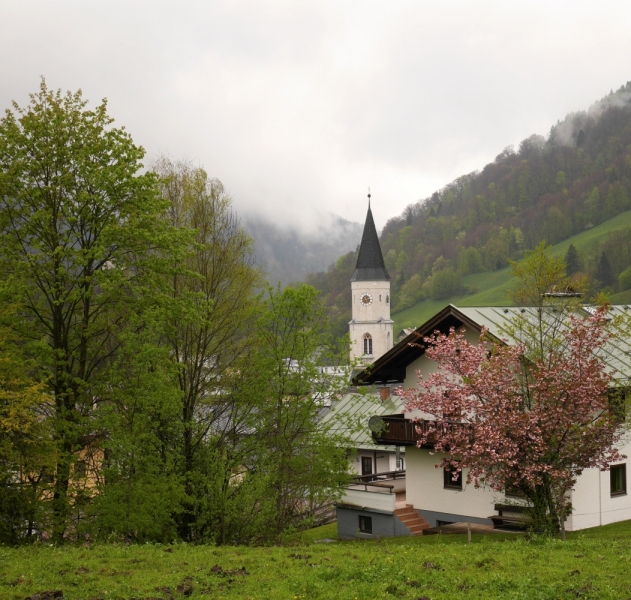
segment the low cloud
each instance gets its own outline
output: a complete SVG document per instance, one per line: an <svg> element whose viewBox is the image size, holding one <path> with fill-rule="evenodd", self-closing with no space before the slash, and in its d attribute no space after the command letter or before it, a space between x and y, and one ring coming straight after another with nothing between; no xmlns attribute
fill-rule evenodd
<svg viewBox="0 0 631 600"><path fill-rule="evenodd" d="M13 99L24 105L43 74L51 87L82 89L93 104L107 96L111 113L152 156L162 153L200 163L233 194L236 209L311 231L320 214L332 212L352 221L364 222L367 186L373 190L373 209L378 225L462 174L481 167L505 147L536 133L547 133L550 125L570 112L583 110L604 93L629 79L631 3L613 0L605 12L600 2L532 2L519 4L496 1L436 3L320 0L316 2L199 0L182 3L60 0L54 3L23 0L5 5L0 23L0 50L4 58L0 105L7 108Z"/></svg>

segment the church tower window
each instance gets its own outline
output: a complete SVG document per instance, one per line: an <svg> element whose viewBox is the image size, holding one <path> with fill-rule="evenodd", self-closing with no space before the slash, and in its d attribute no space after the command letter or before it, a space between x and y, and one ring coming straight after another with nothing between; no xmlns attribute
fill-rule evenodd
<svg viewBox="0 0 631 600"><path fill-rule="evenodd" d="M372 346L372 337L369 333L365 334L363 339L364 343L364 355L372 355L373 351Z"/></svg>

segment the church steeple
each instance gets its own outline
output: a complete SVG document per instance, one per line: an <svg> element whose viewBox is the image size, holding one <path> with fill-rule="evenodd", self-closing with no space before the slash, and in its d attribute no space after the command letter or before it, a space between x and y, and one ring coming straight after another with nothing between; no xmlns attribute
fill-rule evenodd
<svg viewBox="0 0 631 600"><path fill-rule="evenodd" d="M355 270L350 281L389 281L390 277L386 269L381 250L379 241L370 206L370 194L368 194L369 204L357 262Z"/></svg>
<svg viewBox="0 0 631 600"><path fill-rule="evenodd" d="M390 317L390 277L385 266L375 225L370 206L370 193L368 194L369 204L355 271L351 279L352 309L352 318L349 324L351 343L351 360L358 359L365 364L369 364L387 352L393 345L393 322Z"/></svg>

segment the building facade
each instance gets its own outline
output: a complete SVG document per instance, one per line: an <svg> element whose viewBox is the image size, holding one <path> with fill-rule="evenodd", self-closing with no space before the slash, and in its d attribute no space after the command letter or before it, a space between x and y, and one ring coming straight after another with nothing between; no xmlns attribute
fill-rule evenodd
<svg viewBox="0 0 631 600"><path fill-rule="evenodd" d="M418 535L425 525L433 527L455 523L469 523L504 527L523 519L522 500L500 492L466 483L467 470L454 482L452 475L435 466L441 459L429 442L419 447L420 439L417 428L423 419L432 418L417 411L405 412L397 406L389 416L385 410L376 413L382 422L372 434L379 447L405 446L405 477L403 481L384 479L364 486L351 488L339 504L338 519L345 521L337 526L345 537L374 537L378 535ZM448 334L451 328L465 332L465 337L470 343L477 344L482 331L509 343L506 331L517 316L527 314L534 309L526 307L456 307L450 305L414 331L354 379L355 385L387 386L398 385L405 389L416 388L420 375L425 379L436 371L437 364L425 355L424 347L414 342L437 331ZM564 524L568 532L631 519L631 496L627 492L627 459L623 459L605 471L594 468L584 470L570 494L573 512ZM631 378L631 345L623 327L616 331L604 355L605 367L612 372L617 386L627 386ZM621 455L631 456L631 433L627 433L618 445ZM609 311L612 318L625 319L631 306L612 306ZM422 521L422 526L412 519L415 515ZM409 517L405 510L414 512Z"/></svg>

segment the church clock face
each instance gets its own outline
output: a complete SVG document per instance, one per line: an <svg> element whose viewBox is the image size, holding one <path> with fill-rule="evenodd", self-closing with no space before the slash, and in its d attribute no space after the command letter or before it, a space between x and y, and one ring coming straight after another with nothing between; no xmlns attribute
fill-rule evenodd
<svg viewBox="0 0 631 600"><path fill-rule="evenodd" d="M372 304L373 299L371 295L367 293L362 295L360 299L361 303L365 306L370 306L368 305Z"/></svg>

